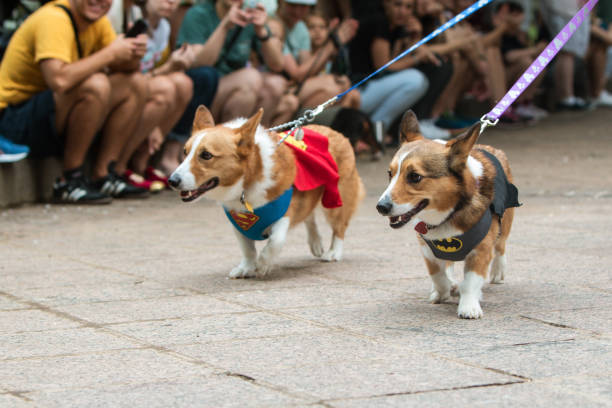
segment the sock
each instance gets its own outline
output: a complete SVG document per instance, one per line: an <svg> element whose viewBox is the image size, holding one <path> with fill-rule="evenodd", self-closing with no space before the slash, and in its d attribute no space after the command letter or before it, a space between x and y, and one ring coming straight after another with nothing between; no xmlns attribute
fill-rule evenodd
<svg viewBox="0 0 612 408"><path fill-rule="evenodd" d="M82 166L73 169L65 170L63 171L63 175L66 180L72 179L75 178L83 177L84 174Z"/></svg>

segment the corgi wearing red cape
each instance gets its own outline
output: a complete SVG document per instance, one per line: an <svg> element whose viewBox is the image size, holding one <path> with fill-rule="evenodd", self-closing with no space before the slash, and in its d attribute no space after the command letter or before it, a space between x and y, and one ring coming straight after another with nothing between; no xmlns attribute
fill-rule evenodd
<svg viewBox="0 0 612 408"><path fill-rule="evenodd" d="M313 255L327 261L341 260L346 229L359 203L364 198L364 188L355 166L355 157L349 141L341 134L323 126L307 126L302 129L304 140L297 140L293 137L265 130L260 124L263 109L248 119L242 118L215 126L212 116L206 107L200 106L196 113L191 137L185 145L185 159L169 178L169 183L173 189L180 191L180 197L185 202L194 202L204 196L220 203L233 226L243 255L242 261L228 274L232 278L262 277L269 271L283 246L289 229L303 221L306 225L310 250ZM325 252L315 221L314 210L320 203L333 234L330 248ZM267 240L265 247L257 254L255 244L256 240Z"/></svg>
<svg viewBox="0 0 612 408"><path fill-rule="evenodd" d="M462 135L447 142L439 140L427 140L420 134L418 122L413 112L409 111L404 115L400 128L400 147L389 165L389 185L378 201L377 209L380 214L389 218L391 228L398 229L408 224L416 230L423 257L433 283L430 299L432 303L445 302L458 293L460 297L457 312L460 318L476 319L482 317L483 313L480 305L482 286L490 269L490 283L500 283L504 278L506 264L505 249L514 214L514 207L518 207L518 191L512 183L512 177L507 158L502 151L485 145L475 145L480 129L479 123L475 125ZM465 261L463 282L457 285L450 277L455 261Z"/></svg>

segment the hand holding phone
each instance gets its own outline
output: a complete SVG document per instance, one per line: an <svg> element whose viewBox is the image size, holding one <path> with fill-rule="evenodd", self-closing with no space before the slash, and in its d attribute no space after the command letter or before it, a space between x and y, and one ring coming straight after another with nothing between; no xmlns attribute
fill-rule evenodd
<svg viewBox="0 0 612 408"><path fill-rule="evenodd" d="M141 34L145 34L148 30L148 26L147 22L143 19L138 19L126 33L125 36L127 38L134 38Z"/></svg>

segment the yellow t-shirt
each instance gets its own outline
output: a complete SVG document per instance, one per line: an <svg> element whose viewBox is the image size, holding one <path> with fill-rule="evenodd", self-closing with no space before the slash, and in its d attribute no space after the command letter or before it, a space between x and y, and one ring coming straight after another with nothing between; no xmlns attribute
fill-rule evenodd
<svg viewBox="0 0 612 408"><path fill-rule="evenodd" d="M39 64L43 59L56 59L69 63L75 62L79 59L73 27L67 13L54 4L62 4L70 8L68 0L58 0L45 5L28 17L13 35L0 65L0 109L26 101L34 95L47 89ZM79 32L79 38L84 58L100 50L110 44L115 39L116 35L108 19L104 16L89 26L85 31Z"/></svg>

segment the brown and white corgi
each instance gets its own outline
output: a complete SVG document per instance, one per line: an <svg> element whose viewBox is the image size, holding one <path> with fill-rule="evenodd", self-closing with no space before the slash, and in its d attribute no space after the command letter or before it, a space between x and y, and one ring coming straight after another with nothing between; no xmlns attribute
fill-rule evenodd
<svg viewBox="0 0 612 408"><path fill-rule="evenodd" d="M327 127L321 126L306 126L304 130L315 131L329 149L324 151L337 166L337 191L343 204L336 208L324 208L323 211L333 233L330 249L325 252L315 221L314 211L324 196L325 185L304 192L293 188L297 172L294 151L285 143L278 144L281 135L266 130L260 125L263 109L249 119L241 118L217 126L206 106L200 106L196 113L193 125L192 135L185 145L185 159L169 178L169 183L173 189L179 190L181 199L185 202L193 202L203 196L221 203L234 227L244 259L228 274L232 278L245 278L265 275L270 269L284 244L288 230L299 223L305 222L308 235L308 241L312 254L326 261L340 260L343 252L343 242L349 222L364 194L364 187L356 169L354 153L347 138ZM258 214L257 209L268 209L285 200L285 210L271 224L260 231L261 239L267 238L267 243L258 256L255 246L255 238L246 236L262 222L264 215Z"/></svg>
<svg viewBox="0 0 612 408"><path fill-rule="evenodd" d="M439 140L427 140L420 134L418 122L411 110L404 115L400 128L400 147L389 165L389 185L378 201L377 208L380 214L389 217L391 227L396 229L408 224L415 228L423 256L433 284L430 300L434 304L446 301L459 290L458 317L472 319L481 318L483 314L480 304L482 286L490 268L490 283L500 283L504 278L506 266L505 247L513 219L514 207L518 206L518 191L512 183L512 177L506 156L502 151L483 145L475 145L480 129L478 123L456 139L447 142ZM454 261L465 261L463 282L457 285L451 278Z"/></svg>

